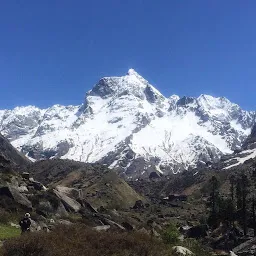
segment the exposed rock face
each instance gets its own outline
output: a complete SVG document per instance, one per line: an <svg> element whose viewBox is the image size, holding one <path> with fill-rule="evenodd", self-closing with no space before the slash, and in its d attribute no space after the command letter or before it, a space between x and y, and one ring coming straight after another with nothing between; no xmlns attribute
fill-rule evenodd
<svg viewBox="0 0 256 256"><path fill-rule="evenodd" d="M246 149L256 149L256 122L252 129L252 131L249 137L248 137L243 145L243 148Z"/></svg>
<svg viewBox="0 0 256 256"><path fill-rule="evenodd" d="M47 109L41 109L30 106L0 111L0 130L12 143L18 149L34 159L65 158L86 162L106 164L112 168L119 168L128 178L138 178L142 176L148 176L153 171L164 174L175 173L205 165L209 162L217 162L223 154L228 154L241 147L251 130L255 121L255 112L244 111L237 105L223 97L217 98L207 95L202 95L197 98L189 97L180 98L176 95L166 98L147 81L131 68L125 76L119 77L104 77L87 93L83 104L79 106L67 106L55 105Z"/></svg>

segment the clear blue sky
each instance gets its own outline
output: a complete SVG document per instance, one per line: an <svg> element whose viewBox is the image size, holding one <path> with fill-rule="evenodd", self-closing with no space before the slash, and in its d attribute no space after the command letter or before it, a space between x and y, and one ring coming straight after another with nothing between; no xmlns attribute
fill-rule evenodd
<svg viewBox="0 0 256 256"><path fill-rule="evenodd" d="M53 104L79 104L83 102L84 94L103 76L121 75L126 73L129 68L133 68L153 84L166 96L174 94L192 96L197 96L203 93L218 96L224 96L241 105L244 109L256 110L256 0L250 0L129 0L2 0L0 6L0 84L1 94L0 109L12 108L18 105L35 105L41 107L47 107Z"/></svg>

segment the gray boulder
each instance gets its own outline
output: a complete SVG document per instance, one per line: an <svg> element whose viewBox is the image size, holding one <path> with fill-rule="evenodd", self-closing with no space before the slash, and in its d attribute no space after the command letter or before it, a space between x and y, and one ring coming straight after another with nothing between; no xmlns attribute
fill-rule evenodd
<svg viewBox="0 0 256 256"><path fill-rule="evenodd" d="M10 185L8 186L0 187L0 192L1 196L6 196L11 198L17 203L25 207L25 208L32 209L32 204L25 195L22 194L17 187L11 186Z"/></svg>
<svg viewBox="0 0 256 256"><path fill-rule="evenodd" d="M66 195L66 194L56 190L55 188L53 191L56 196L61 200L66 209L71 211L78 212L81 208L81 204L79 203L75 200Z"/></svg>
<svg viewBox="0 0 256 256"><path fill-rule="evenodd" d="M109 225L101 225L103 226L99 226L93 227L94 230L99 231L105 231L109 230L111 226Z"/></svg>

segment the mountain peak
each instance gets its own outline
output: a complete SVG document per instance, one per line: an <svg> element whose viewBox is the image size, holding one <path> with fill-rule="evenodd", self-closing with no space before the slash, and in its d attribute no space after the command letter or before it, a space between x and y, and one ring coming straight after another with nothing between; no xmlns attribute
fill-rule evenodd
<svg viewBox="0 0 256 256"><path fill-rule="evenodd" d="M143 84L148 84L148 81L144 78L137 72L133 69L132 68L128 70L126 77L131 81L137 80L141 82Z"/></svg>
<svg viewBox="0 0 256 256"><path fill-rule="evenodd" d="M131 76L132 75L136 75L137 77L137 75L141 76L132 68L130 68L127 73L127 75Z"/></svg>

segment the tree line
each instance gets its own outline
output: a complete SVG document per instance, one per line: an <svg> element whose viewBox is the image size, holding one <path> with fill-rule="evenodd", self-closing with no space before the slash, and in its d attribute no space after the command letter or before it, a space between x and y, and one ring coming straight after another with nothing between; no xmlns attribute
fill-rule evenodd
<svg viewBox="0 0 256 256"><path fill-rule="evenodd" d="M216 176L212 176L209 182L210 196L207 205L210 210L208 220L209 227L216 228L222 223L226 223L226 224L234 227L237 224L242 227L244 236L248 234L248 228L253 228L254 232L254 236L256 236L256 218L255 214L256 202L256 169L252 169L254 170L240 172L229 176L229 193L225 195L220 193L220 182Z"/></svg>

